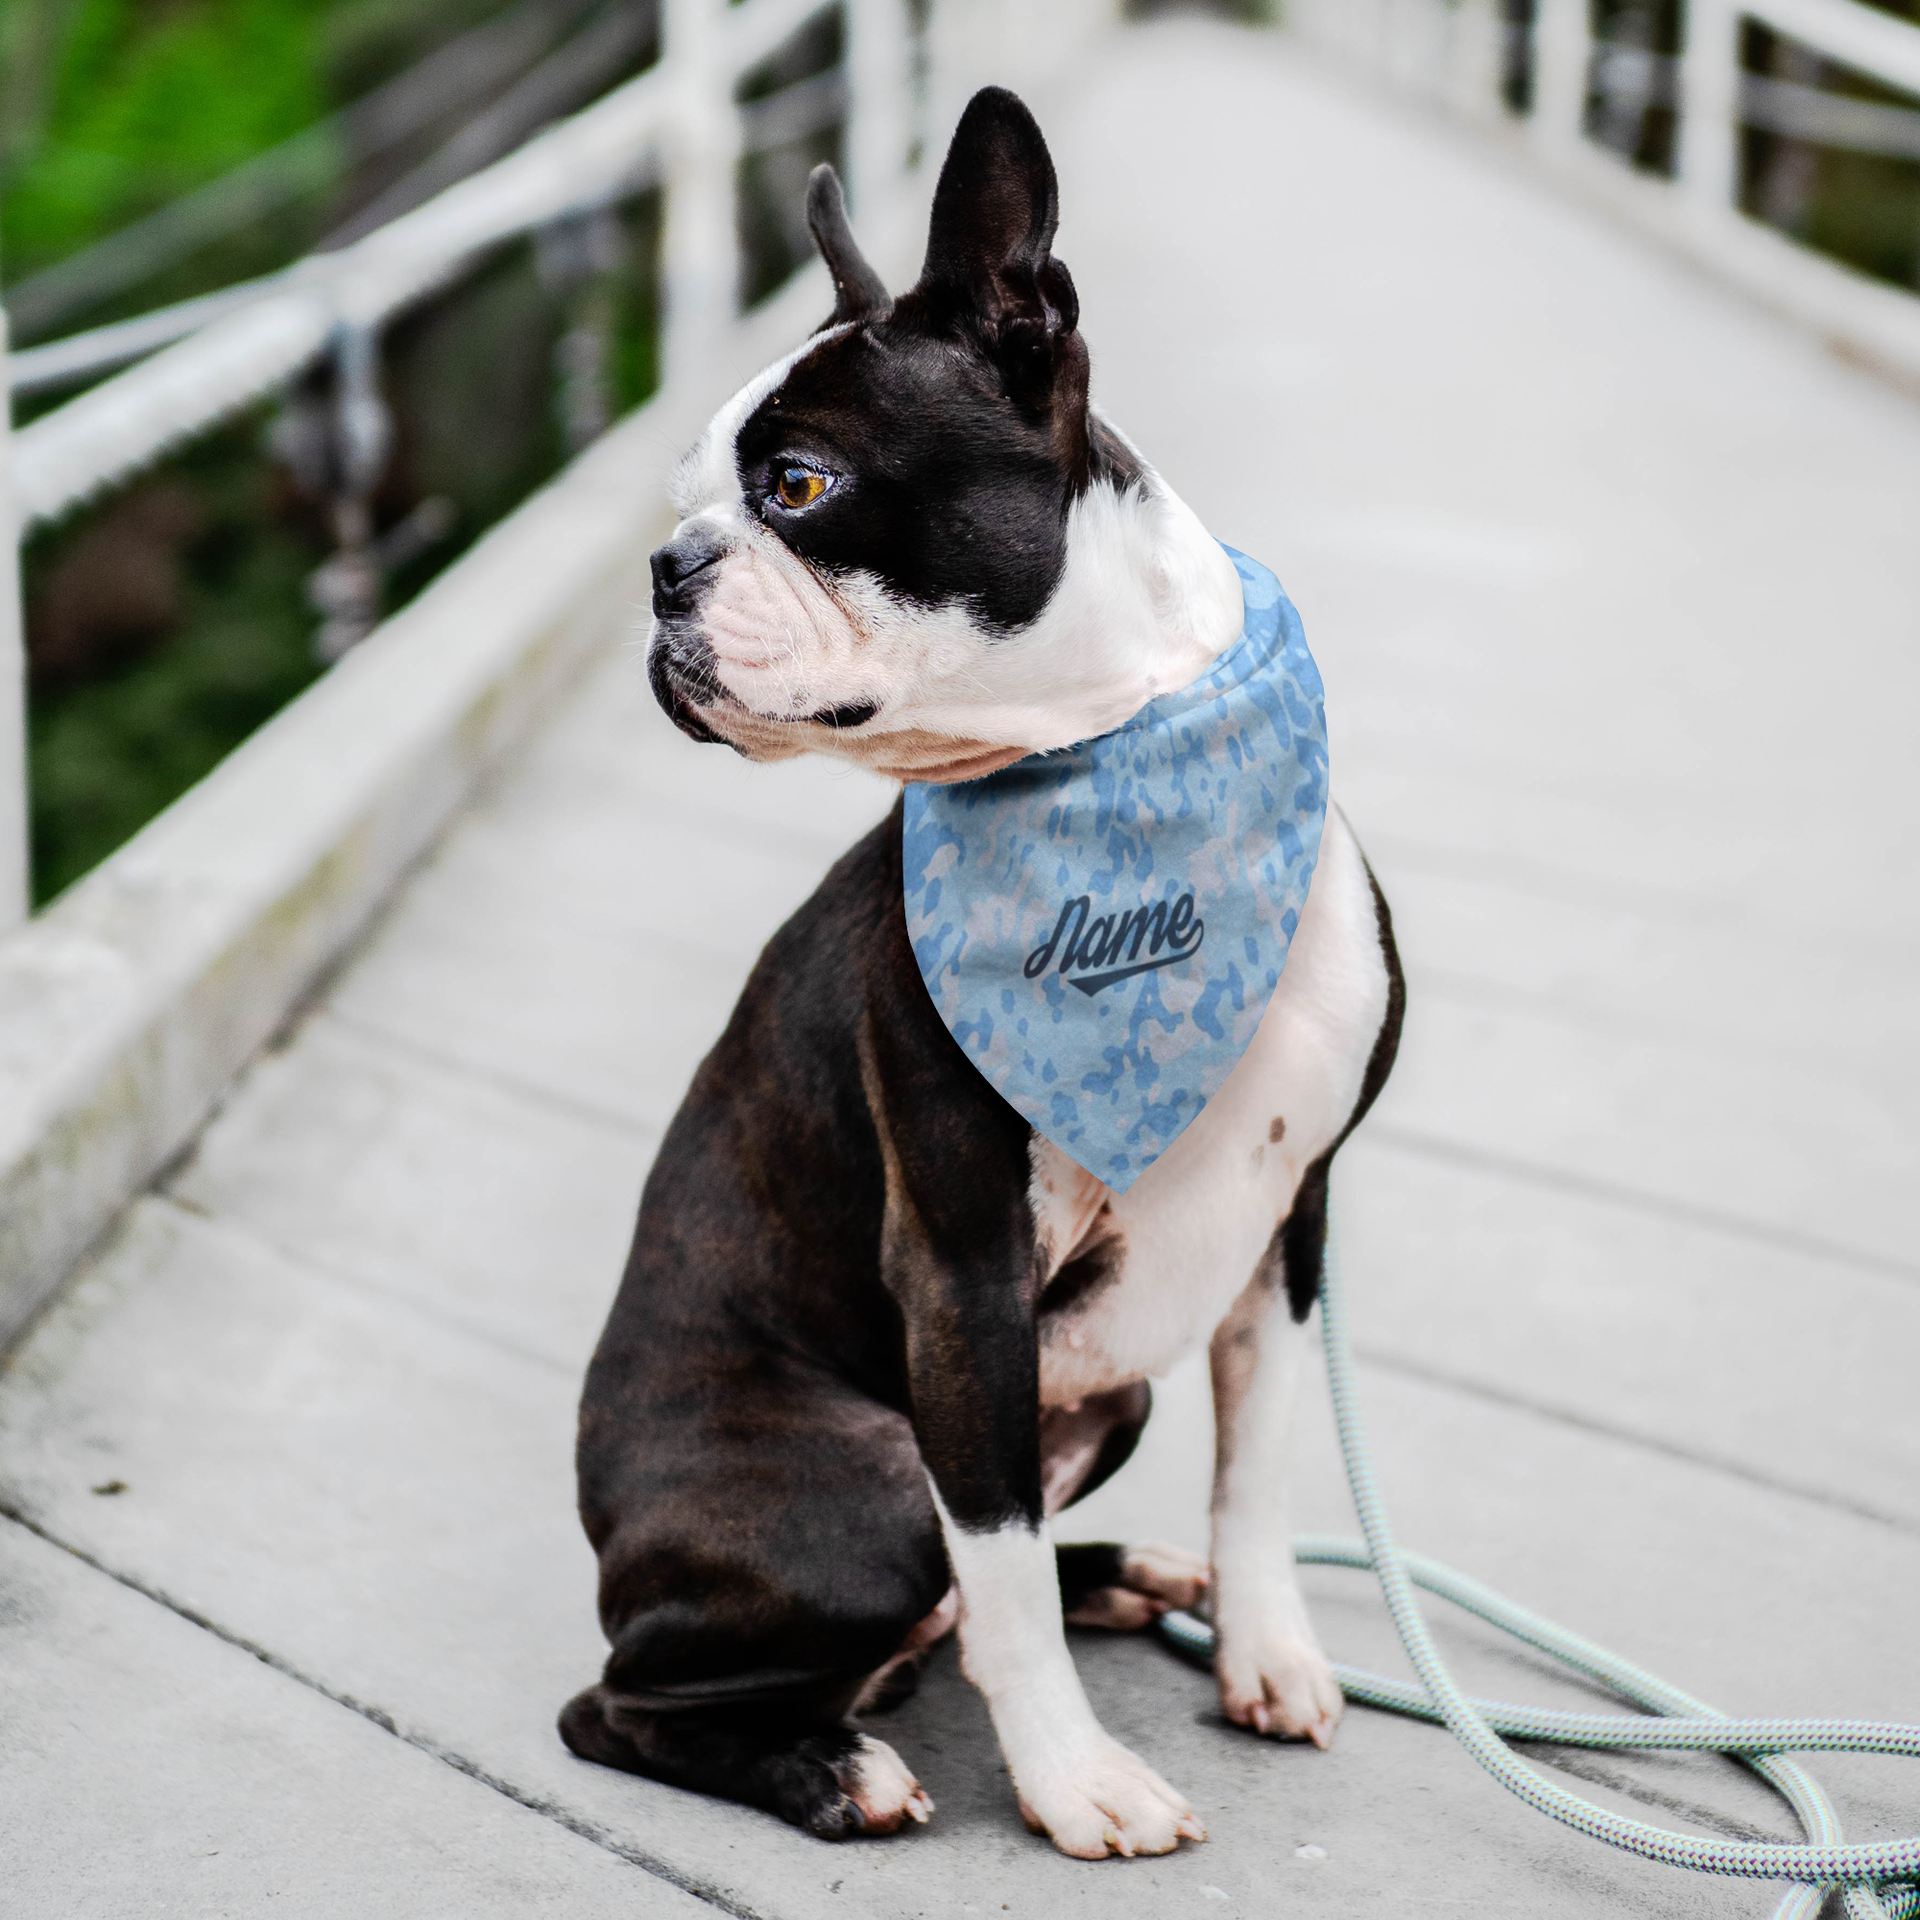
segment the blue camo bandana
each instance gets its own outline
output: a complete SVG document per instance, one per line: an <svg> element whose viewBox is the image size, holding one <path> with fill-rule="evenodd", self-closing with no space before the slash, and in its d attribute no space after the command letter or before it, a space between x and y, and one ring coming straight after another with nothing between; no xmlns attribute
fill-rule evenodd
<svg viewBox="0 0 1920 1920"><path fill-rule="evenodd" d="M1284 968L1317 859L1329 791L1322 683L1295 610L1270 570L1228 547L1243 587L1243 635L1201 680L1149 704L1119 729L1065 750L1032 755L982 779L951 785L906 785L903 834L905 915L917 963L935 1007L971 1063L1032 1126L1114 1190L1124 1192L1182 1133L1226 1080L1252 1039Z"/></svg>

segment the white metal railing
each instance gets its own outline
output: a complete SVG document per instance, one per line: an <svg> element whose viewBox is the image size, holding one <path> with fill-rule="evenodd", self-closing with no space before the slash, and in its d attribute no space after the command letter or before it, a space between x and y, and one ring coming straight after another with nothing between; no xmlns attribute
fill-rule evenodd
<svg viewBox="0 0 1920 1920"><path fill-rule="evenodd" d="M1512 118L1507 83L1517 42L1524 51L1530 98L1524 121L1528 144L1760 297L1911 384L1920 384L1920 298L1860 274L1744 214L1740 207L1740 140L1744 129L1897 157L1920 158L1920 109L1866 102L1743 70L1742 27L1749 22L1774 30L1813 55L1920 101L1920 27L1855 0L1685 0L1685 48L1673 58L1595 40L1591 0L1533 0L1529 9L1510 9L1496 0L1288 0L1283 14L1290 29L1328 51L1469 117L1493 122ZM1672 179L1629 172L1600 150L1589 107L1624 95L1640 106L1667 105L1679 114L1679 134Z"/></svg>
<svg viewBox="0 0 1920 1920"><path fill-rule="evenodd" d="M588 215L647 185L663 186L661 394L691 392L725 356L736 317L735 173L742 153L844 114L848 185L854 208L869 220L896 195L914 152L976 80L1041 71L1118 11L1114 0L941 0L920 43L928 9L895 0L662 0L661 57L653 68L494 164L348 246L150 322L151 345L185 326L184 336L12 435L0 453L0 524L23 534L136 473L176 445L289 383L324 355L334 355L348 498L335 506L344 552L367 540L364 506L385 451L377 369L381 326L505 241ZM1791 85L1779 99L1740 68L1740 22L1754 19L1869 77L1920 96L1920 29L1852 0L1689 0L1687 46L1677 63L1645 59L1626 81L1602 71L1619 53L1594 43L1589 0L1534 0L1524 27L1499 0L1288 0L1289 29L1465 115L1504 119L1517 35L1523 35L1531 93L1528 140L1554 159L1618 181L1626 172L1598 153L1586 132L1595 85L1630 84L1681 106L1677 180L1635 187L1684 213L1669 230L1803 318L1920 377L1920 301L1860 278L1744 218L1736 204L1739 129L1813 112ZM14 540L0 544L0 933L25 914L25 774L21 727L23 655ZM810 21L837 6L845 26L843 67L743 110L735 98L739 80ZM1906 137L1900 109L1865 109L1895 119L1854 129L1883 148ZM352 566L334 575L352 599Z"/></svg>
<svg viewBox="0 0 1920 1920"><path fill-rule="evenodd" d="M370 529L364 507L384 463L387 435L374 367L376 332L388 319L453 278L464 264L503 242L646 185L684 107L685 76L657 67L509 156L353 244L208 302L206 322L151 357L10 435L11 521L0 647L0 877L0 932L24 916L26 903L24 735L20 715L24 661L17 584L17 542L33 529L140 471L173 447L286 384L330 350L339 354L347 498L335 508L344 546L365 546ZM737 12L731 50L749 62L821 1L762 0ZM366 586L367 569L349 566L342 577Z"/></svg>
<svg viewBox="0 0 1920 1920"><path fill-rule="evenodd" d="M27 892L25 767L22 722L23 651L16 541L298 377L324 355L335 356L346 499L335 503L342 548L329 578L350 600L368 577L349 550L368 541L366 501L384 458L387 432L377 373L380 328L503 242L585 216L651 184L667 188L662 254L661 392L690 390L724 354L736 317L735 171L741 154L843 118L850 201L869 215L897 189L923 127L930 51L914 42L928 11L898 0L661 0L661 57L647 72L500 160L349 245L198 303L34 351L36 374L103 365L145 350L147 358L0 441L0 528L15 528L0 560L0 934L25 916ZM1038 19L1016 0L954 0L945 19L949 92L967 82L964 36L1005 72L1113 15L1111 0L1066 0ZM819 15L835 7L843 15L842 69L744 109L735 102L739 80ZM0 332L0 396L10 390Z"/></svg>
<svg viewBox="0 0 1920 1920"><path fill-rule="evenodd" d="M141 468L182 438L204 429L291 378L318 357L342 331L376 327L452 278L476 253L645 185L670 151L677 174L689 149L700 146L688 124L707 121L684 41L678 53L514 153L346 248L313 257L264 283L241 307L14 434L15 496L23 533ZM755 5L727 10L703 64L739 71L755 63L823 5L823 0L755 0ZM715 249L731 255L731 204ZM731 315L700 303L708 321Z"/></svg>
<svg viewBox="0 0 1920 1920"><path fill-rule="evenodd" d="M0 935L24 916L29 895L28 844L28 801L25 758L25 662L17 541L5 532L16 521L13 507L11 437L0 414ZM5 366L8 338L6 315L0 310L0 368ZM5 404L5 388L0 386L0 406Z"/></svg>
<svg viewBox="0 0 1920 1920"><path fill-rule="evenodd" d="M0 1347L143 1185L193 1138L232 1079L356 938L384 898L486 776L606 647L630 636L672 459L728 388L786 348L827 311L827 275L815 266L749 314L736 314L735 162L773 115L738 111L738 77L818 8L760 0L665 0L664 74L603 171L518 202L526 218L638 166L663 190L667 348L661 389L478 541L397 615L45 913L0 940ZM908 165L913 148L937 161L937 139L974 86L990 79L1033 91L1117 16L1111 0L942 0L931 16L901 0L842 0L846 119L841 141L863 242L893 285L912 273L935 168ZM287 364L299 331L253 337L248 369L210 367L196 337L111 382L136 417L151 404L179 434ZM0 682L0 835L19 848L18 693L14 542L0 539L0 646L13 666ZM368 251L392 298L441 267ZM549 254L592 253L592 213L541 239ZM377 340L364 328L334 335L343 375ZM129 449L88 437L100 472L125 471ZM477 241L489 228L477 215L459 234ZM568 128L546 146L579 151ZM824 113L828 88L799 104ZM53 437L42 421L20 440Z"/></svg>

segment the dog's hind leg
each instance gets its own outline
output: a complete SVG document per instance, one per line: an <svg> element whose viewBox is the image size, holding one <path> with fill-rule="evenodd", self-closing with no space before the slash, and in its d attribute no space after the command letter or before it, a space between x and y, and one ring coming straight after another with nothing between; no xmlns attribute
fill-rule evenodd
<svg viewBox="0 0 1920 1920"><path fill-rule="evenodd" d="M934 1809L912 1773L891 1747L845 1724L846 1690L806 1711L772 1711L762 1702L659 1710L617 1693L602 1682L576 1696L563 1710L558 1725L566 1745L579 1757L670 1784L763 1808L826 1840L892 1833L907 1821L925 1822Z"/></svg>
<svg viewBox="0 0 1920 1920"><path fill-rule="evenodd" d="M1193 1607L1207 1590L1209 1566L1202 1556L1150 1541L1131 1546L1109 1543L1068 1545L1055 1549L1064 1618L1072 1625L1128 1632L1142 1628L1171 1607ZM1143 1381L1086 1398L1069 1407L1043 1409L1040 1426L1043 1488L1049 1514L1083 1499L1115 1474L1133 1453L1151 1410L1151 1388Z"/></svg>
<svg viewBox="0 0 1920 1920"><path fill-rule="evenodd" d="M828 1840L894 1831L932 1811L910 1769L887 1747L847 1723L863 1688L938 1607L950 1581L936 1515L906 1418L809 1371L763 1362L693 1374L708 1410L702 1423L609 1418L638 1379L657 1392L640 1355L604 1347L590 1380L581 1440L583 1515L601 1560L601 1617L612 1646L600 1684L576 1696L559 1715L562 1739L580 1758L760 1807Z"/></svg>
<svg viewBox="0 0 1920 1920"><path fill-rule="evenodd" d="M1125 1632L1141 1629L1171 1608L1192 1608L1205 1596L1210 1578L1204 1557L1157 1541L1126 1546L1097 1542L1056 1548L1064 1617L1069 1625Z"/></svg>

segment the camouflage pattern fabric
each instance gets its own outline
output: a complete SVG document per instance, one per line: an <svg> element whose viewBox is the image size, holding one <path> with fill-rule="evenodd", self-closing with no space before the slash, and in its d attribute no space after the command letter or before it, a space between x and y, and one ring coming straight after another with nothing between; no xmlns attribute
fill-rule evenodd
<svg viewBox="0 0 1920 1920"><path fill-rule="evenodd" d="M917 963L937 1011L970 1061L1030 1124L1113 1189L1124 1192L1191 1123L1239 1062L1279 981L1314 872L1329 792L1322 684L1296 612L1271 571L1228 547L1243 586L1243 634L1199 681L1149 704L1121 728L1068 749L1031 756L976 782L906 786L903 835L905 912Z"/></svg>

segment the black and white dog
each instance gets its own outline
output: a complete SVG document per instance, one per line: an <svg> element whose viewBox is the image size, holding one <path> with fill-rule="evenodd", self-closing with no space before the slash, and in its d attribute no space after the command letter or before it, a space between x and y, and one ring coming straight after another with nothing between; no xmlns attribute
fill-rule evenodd
<svg viewBox="0 0 1920 1920"><path fill-rule="evenodd" d="M1076 1857L1165 1852L1205 1832L1181 1795L1099 1727L1077 1679L1062 1619L1128 1628L1209 1597L1226 1715L1249 1729L1329 1743L1343 1704L1295 1583L1284 1486L1290 1415L1320 1273L1329 1158L1371 1104L1394 1060L1403 998L1387 909L1348 827L1331 812L1289 961L1249 1050L1201 1115L1135 1186L1118 1195L1026 1125L974 1069L935 1012L907 941L898 807L772 940L667 1134L648 1182L626 1277L586 1379L579 1442L580 1511L600 1561L605 1677L565 1707L560 1730L579 1756L766 1808L826 1838L889 1832L932 1809L907 1767L851 1717L905 1691L920 1653L957 1623L965 1672L985 1695L1027 1822ZM921 280L892 299L854 244L832 173L815 174L808 213L838 294L830 323L725 405L676 476L677 533L655 556L651 684L681 729L761 761L824 750L908 781L959 782L1102 733L1201 674L1240 634L1242 591L1224 550L1091 405L1073 282L1052 254L1057 184L1039 129L1016 97L990 88L968 105L939 179ZM1148 1418L1148 1378L1209 1339L1217 1429L1210 1565L1171 1548L1052 1547L1047 1519L1121 1466Z"/></svg>

